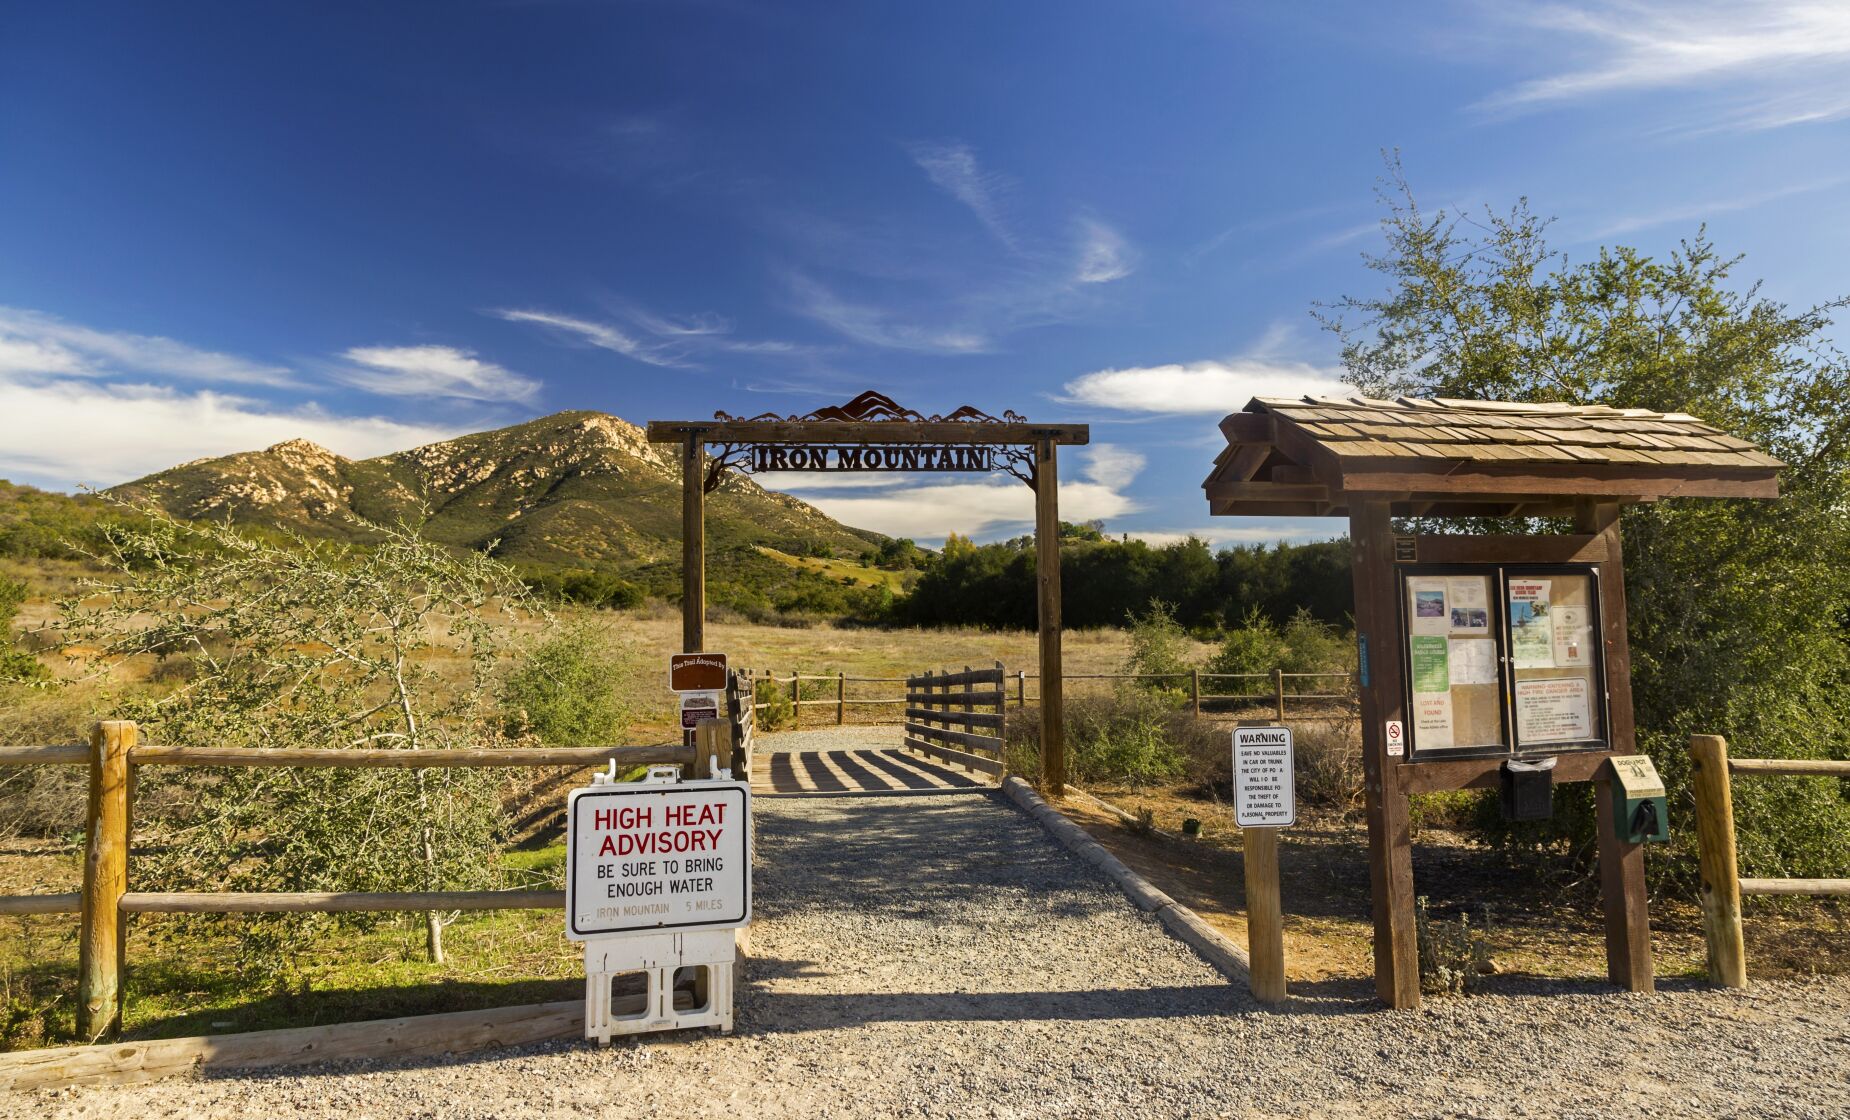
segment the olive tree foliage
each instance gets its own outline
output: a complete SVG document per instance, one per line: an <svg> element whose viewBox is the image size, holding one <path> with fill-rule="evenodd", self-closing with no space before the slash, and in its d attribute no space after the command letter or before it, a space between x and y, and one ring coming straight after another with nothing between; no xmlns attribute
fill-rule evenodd
<svg viewBox="0 0 1850 1120"><path fill-rule="evenodd" d="M143 742L235 748L368 748L406 751L490 745L500 734L490 676L506 644L505 622L527 605L526 592L508 570L483 554L451 552L402 527L384 529L364 547L295 538L258 538L221 523L183 523L151 509L109 524L98 559L110 574L87 581L61 608L68 639L98 648L106 663L153 658L160 688L126 693L114 711L139 723ZM139 770L137 795L137 883L142 889L262 891L391 891L485 888L497 885L496 843L503 830L499 779L493 771L461 768L390 769L269 767L205 769L155 766ZM235 921L254 963L281 960L313 922ZM442 917L430 915L426 929L431 957L441 959Z"/></svg>
<svg viewBox="0 0 1850 1120"><path fill-rule="evenodd" d="M1737 278L1742 258L1720 252L1701 230L1662 258L1615 246L1577 262L1547 243L1549 224L1521 201L1507 211L1464 214L1424 211L1392 159L1380 192L1386 249L1366 262L1387 280L1386 292L1320 305L1317 317L1340 336L1348 379L1367 394L1558 402L1690 413L1783 459L1778 501L1671 500L1629 507L1622 518L1638 737L1674 789L1687 789L1687 736L1699 732L1724 734L1740 755L1850 758L1850 502L1850 364L1832 342L1831 328L1846 299L1793 309ZM1850 871L1850 811L1837 781L1789 780L1735 784L1744 874L1838 876ZM1688 812L1675 815L1680 845L1693 845L1693 822Z"/></svg>

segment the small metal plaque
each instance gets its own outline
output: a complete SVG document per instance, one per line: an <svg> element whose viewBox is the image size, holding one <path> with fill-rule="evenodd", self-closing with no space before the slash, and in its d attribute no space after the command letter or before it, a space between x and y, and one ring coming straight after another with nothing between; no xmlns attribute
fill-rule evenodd
<svg viewBox="0 0 1850 1120"><path fill-rule="evenodd" d="M1393 558L1395 562L1417 562L1417 537L1410 535L1396 535L1393 539Z"/></svg>

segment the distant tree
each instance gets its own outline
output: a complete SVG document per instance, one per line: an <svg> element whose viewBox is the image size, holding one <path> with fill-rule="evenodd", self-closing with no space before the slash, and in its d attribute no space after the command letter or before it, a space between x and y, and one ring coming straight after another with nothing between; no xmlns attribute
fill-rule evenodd
<svg viewBox="0 0 1850 1120"><path fill-rule="evenodd" d="M1691 732L1725 733L1746 753L1791 757L1850 757L1850 564L1850 365L1829 337L1844 298L1794 310L1734 278L1742 258L1719 253L1702 229L1663 259L1624 247L1602 248L1592 259L1574 262L1546 242L1549 224L1521 201L1507 211L1467 215L1423 211L1393 161L1381 191L1386 249L1368 263L1388 280L1385 292L1324 305L1319 316L1340 338L1349 380L1368 393L1587 404L1688 412L1760 445L1786 462L1778 501L1667 501L1628 509L1623 522L1639 739L1675 789L1687 772L1684 747ZM1744 865L1763 875L1838 875L1850 861L1850 806L1833 783L1739 785Z"/></svg>

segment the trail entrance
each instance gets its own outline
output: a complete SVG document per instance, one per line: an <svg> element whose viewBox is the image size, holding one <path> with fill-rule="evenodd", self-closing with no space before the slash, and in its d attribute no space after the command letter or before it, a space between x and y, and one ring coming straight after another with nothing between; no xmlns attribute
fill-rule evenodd
<svg viewBox="0 0 1850 1120"><path fill-rule="evenodd" d="M1010 411L998 418L967 405L944 415L923 415L871 390L846 403L795 416L764 414L746 419L717 411L712 420L652 420L646 429L650 442L680 444L683 482L683 652L705 651L705 495L718 488L729 470L748 474L787 471L820 472L1007 472L1034 490L1041 709L1041 768L1045 787L1056 797L1065 791L1057 447L1089 443L1087 424L1041 425ZM937 719L912 721L930 731L915 738L940 749L957 749L959 735L970 736L982 725Z"/></svg>

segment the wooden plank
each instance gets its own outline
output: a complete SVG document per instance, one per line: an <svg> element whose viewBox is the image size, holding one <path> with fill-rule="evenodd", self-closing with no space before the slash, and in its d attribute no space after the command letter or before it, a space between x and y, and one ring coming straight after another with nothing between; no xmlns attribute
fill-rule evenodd
<svg viewBox="0 0 1850 1120"><path fill-rule="evenodd" d="M682 652L704 652L704 619L706 600L704 553L705 454L702 435L690 432L683 438L682 467L682 497Z"/></svg>
<svg viewBox="0 0 1850 1120"><path fill-rule="evenodd" d="M935 711L927 708L908 707L905 713L905 719L923 722L953 723L967 727L979 726L1001 729L1004 725L1004 718L1000 713L956 712Z"/></svg>
<svg viewBox="0 0 1850 1120"><path fill-rule="evenodd" d="M1004 766L1000 761L980 755L957 750L922 740L909 738L902 741L906 748L965 768L1000 777Z"/></svg>
<svg viewBox="0 0 1850 1120"><path fill-rule="evenodd" d="M753 444L882 445L905 444L1005 445L1029 446L1045 440L1059 445L1083 445L1089 442L1089 425L1003 422L785 421L761 421L668 420L648 422L647 440L657 443L681 442L696 433L712 444Z"/></svg>
<svg viewBox="0 0 1850 1120"><path fill-rule="evenodd" d="M0 896L0 915L9 916L24 915L81 913L83 896L80 892L68 893Z"/></svg>
<svg viewBox="0 0 1850 1120"><path fill-rule="evenodd" d="M1595 800L1609 980L1634 993L1654 991L1654 973L1642 844L1627 843L1619 837L1613 815L1609 776L1596 776ZM1602 657L1608 701L1608 741L1615 754L1636 754L1636 742L1620 528L1620 505L1577 498L1575 519L1578 532L1603 536L1607 539L1608 559L1600 565L1598 582L1603 629Z"/></svg>
<svg viewBox="0 0 1850 1120"><path fill-rule="evenodd" d="M906 695L906 703L922 707L932 707L955 703L960 705L963 701L963 693L954 698L945 694L928 692L917 692L909 691ZM972 703L988 705L996 705L1001 703L1003 694L999 689L994 691L976 692L969 694Z"/></svg>
<svg viewBox="0 0 1850 1120"><path fill-rule="evenodd" d="M1248 924L1249 984L1253 997L1263 1003L1279 1003L1288 998L1283 937L1283 920L1278 857L1279 829L1267 827L1242 829L1242 850Z"/></svg>
<svg viewBox="0 0 1850 1120"><path fill-rule="evenodd" d="M1204 486L1205 495L1211 501L1240 501L1249 500L1295 502L1326 502L1331 500L1332 493L1329 487L1321 483L1284 483L1264 481L1215 481Z"/></svg>
<svg viewBox="0 0 1850 1120"><path fill-rule="evenodd" d="M503 890L495 891L363 892L126 892L119 898L121 911L135 913L342 913L450 910L503 910L562 909L565 904L564 891Z"/></svg>
<svg viewBox="0 0 1850 1120"><path fill-rule="evenodd" d="M1469 470L1460 470L1453 461L1435 462L1427 470L1416 460L1390 459L1377 468L1358 462L1346 462L1341 473L1341 489L1358 500L1363 494L1400 491L1485 496L1513 493L1565 493L1600 496L1777 498L1779 490L1775 467L1744 470L1664 465L1641 470L1636 464L1614 464L1608 467L1578 462L1472 463Z"/></svg>
<svg viewBox="0 0 1850 1120"><path fill-rule="evenodd" d="M60 745L0 747L0 766L13 765L87 765L91 759L91 747L80 743Z"/></svg>
<svg viewBox="0 0 1850 1120"><path fill-rule="evenodd" d="M503 1048L551 1039L581 1036L584 1028L582 998L562 1002L237 1034L123 1042L100 1046L78 1046L0 1053L0 1089L27 1090L145 1082L194 1071L275 1068L351 1059L404 1060Z"/></svg>
<svg viewBox="0 0 1850 1120"><path fill-rule="evenodd" d="M1850 895L1850 879L1776 879L1744 878L1739 880L1739 889L1742 894L1791 896L1835 896Z"/></svg>
<svg viewBox="0 0 1850 1120"><path fill-rule="evenodd" d="M1563 534L1559 535L1527 535L1419 536L1414 539L1419 563L1510 563L1519 557L1521 563L1545 564L1560 563L1602 563L1609 558L1608 540L1603 536L1584 534Z"/></svg>
<svg viewBox="0 0 1850 1120"><path fill-rule="evenodd" d="M1263 412L1248 412L1242 411L1227 415L1219 423L1220 430L1229 443L1268 444L1276 442L1277 422L1271 414Z"/></svg>
<svg viewBox="0 0 1850 1120"><path fill-rule="evenodd" d="M131 721L107 721L97 724L92 737L79 946L80 957L77 1026L79 1036L93 1041L119 1032L122 1013L121 971L123 935L119 901L126 889L129 821L128 808L129 759L137 738L137 726Z"/></svg>
<svg viewBox="0 0 1850 1120"><path fill-rule="evenodd" d="M975 750L985 750L1000 754L1003 741L999 736L984 736L910 723L906 723L903 730L907 735Z"/></svg>
<svg viewBox="0 0 1850 1120"><path fill-rule="evenodd" d="M448 767L498 767L521 766L590 767L615 759L621 767L655 764L693 765L693 747L672 745L553 748L396 750L389 749L225 748L150 745L134 747L130 756L135 765L216 766L287 766L421 769Z"/></svg>
<svg viewBox="0 0 1850 1120"><path fill-rule="evenodd" d="M1499 786L1503 757L1460 759L1429 758L1401 765L1396 776L1401 790L1406 794L1465 789L1493 789ZM1605 750L1564 751L1558 755L1553 780L1558 784L1592 781L1605 767L1606 761L1616 752Z"/></svg>
<svg viewBox="0 0 1850 1120"><path fill-rule="evenodd" d="M1708 975L1712 984L1743 989L1747 982L1737 853L1726 742L1721 736L1694 735L1690 744L1698 839L1699 871L1699 894L1705 937Z"/></svg>
<svg viewBox="0 0 1850 1120"><path fill-rule="evenodd" d="M905 678L909 688L916 688L928 684L943 687L958 687L968 684L990 684L1001 688L1003 675L1002 670L995 668L964 670L960 673L932 674Z"/></svg>
<svg viewBox="0 0 1850 1120"><path fill-rule="evenodd" d="M1379 997L1392 1008L1417 1008L1420 998L1408 803L1397 774L1404 756L1388 756L1385 729L1389 721L1405 724L1393 543L1388 506L1383 502L1361 503L1351 515L1352 567L1357 632L1368 652L1363 674L1370 683L1360 689L1363 748L1376 985Z"/></svg>
<svg viewBox="0 0 1850 1120"><path fill-rule="evenodd" d="M1822 776L1850 777L1850 761L1826 760L1762 759L1730 758L1726 762L1731 772L1745 775Z"/></svg>

